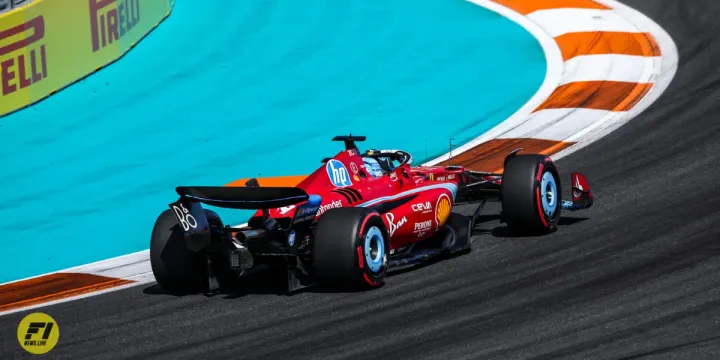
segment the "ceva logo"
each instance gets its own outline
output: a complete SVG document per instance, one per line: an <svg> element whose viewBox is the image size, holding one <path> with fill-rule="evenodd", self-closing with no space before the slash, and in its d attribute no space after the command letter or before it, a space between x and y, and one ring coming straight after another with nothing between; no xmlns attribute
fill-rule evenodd
<svg viewBox="0 0 720 360"><path fill-rule="evenodd" d="M424 202L426 203L419 203L411 205L411 209L415 212L429 213L432 209L431 203L428 201Z"/></svg>
<svg viewBox="0 0 720 360"><path fill-rule="evenodd" d="M327 162L326 166L326 170L329 178L332 184L337 187L342 187L351 186L352 182L350 179L349 173L343 163L337 160L332 159Z"/></svg>

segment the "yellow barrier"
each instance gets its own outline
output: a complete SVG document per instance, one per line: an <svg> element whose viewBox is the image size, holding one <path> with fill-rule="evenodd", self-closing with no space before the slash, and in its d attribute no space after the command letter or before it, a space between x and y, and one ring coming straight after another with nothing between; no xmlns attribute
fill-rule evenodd
<svg viewBox="0 0 720 360"><path fill-rule="evenodd" d="M77 81L119 58L124 54L168 16L174 4L174 0L36 0L31 4L0 15L0 117L34 103Z"/></svg>

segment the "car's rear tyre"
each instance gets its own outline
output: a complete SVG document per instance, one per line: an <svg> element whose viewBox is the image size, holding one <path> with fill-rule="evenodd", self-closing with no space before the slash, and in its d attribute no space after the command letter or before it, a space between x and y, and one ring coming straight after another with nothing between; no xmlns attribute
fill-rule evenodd
<svg viewBox="0 0 720 360"><path fill-rule="evenodd" d="M172 211L168 209L159 215L154 226L151 239L150 252L151 267L156 280L167 293L179 295L199 292L203 290L203 286L207 277L207 257L203 254L190 251L186 245L183 231ZM217 214L209 210L205 210L208 221L212 227L223 227L222 222Z"/></svg>
<svg viewBox="0 0 720 360"><path fill-rule="evenodd" d="M551 159L547 156L533 154L511 156L506 163L501 185L501 191L503 218L512 233L528 235L539 235L548 233L556 230L562 207L561 185L557 170Z"/></svg>
<svg viewBox="0 0 720 360"><path fill-rule="evenodd" d="M326 211L320 218L317 225L313 242L313 261L316 274L319 280L325 284L356 289L362 289L380 286L383 282L387 271L387 259L389 251L389 237L384 223L379 213L363 208L337 208Z"/></svg>

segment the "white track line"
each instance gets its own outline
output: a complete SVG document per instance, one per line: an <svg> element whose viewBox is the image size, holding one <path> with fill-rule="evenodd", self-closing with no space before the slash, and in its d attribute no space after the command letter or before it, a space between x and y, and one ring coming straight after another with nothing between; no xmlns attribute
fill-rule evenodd
<svg viewBox="0 0 720 360"><path fill-rule="evenodd" d="M503 135L497 138L536 138L549 140L564 141L574 134L579 132L596 122L600 121L611 113L610 111L602 110L575 108L577 109L548 109L535 113L530 116L529 120L517 127L511 132Z"/></svg>

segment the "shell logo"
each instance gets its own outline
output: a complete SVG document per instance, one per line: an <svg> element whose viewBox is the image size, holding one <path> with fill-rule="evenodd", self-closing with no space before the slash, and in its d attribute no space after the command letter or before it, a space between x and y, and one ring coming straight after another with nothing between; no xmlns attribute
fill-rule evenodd
<svg viewBox="0 0 720 360"><path fill-rule="evenodd" d="M437 222L437 226L439 227L443 226L446 222L451 212L452 207L451 206L451 201L448 195L442 194L438 199L436 206L435 217Z"/></svg>

